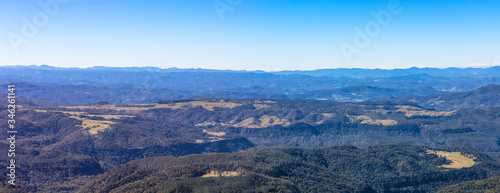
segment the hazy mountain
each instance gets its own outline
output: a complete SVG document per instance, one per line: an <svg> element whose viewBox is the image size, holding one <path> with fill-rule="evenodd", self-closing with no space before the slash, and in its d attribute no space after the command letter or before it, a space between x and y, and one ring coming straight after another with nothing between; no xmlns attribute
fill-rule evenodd
<svg viewBox="0 0 500 193"><path fill-rule="evenodd" d="M432 76L445 77L451 78L464 77L498 77L498 74L500 74L500 69L499 65L494 67L486 68L447 68L443 69L437 68L420 68L414 67L406 69L395 69L391 70L383 69L362 69L358 68L348 69L344 68L336 69L323 69L308 71L283 71L273 72L273 74L299 74L320 77L320 76L337 77L350 77L359 78L372 77L374 78L381 77L404 76L422 74L427 74Z"/></svg>
<svg viewBox="0 0 500 193"><path fill-rule="evenodd" d="M444 110L456 110L466 108L477 108L482 109L490 107L496 107L500 106L500 85L492 84L477 89L472 91L451 93L434 95L424 96L402 97L394 97L388 98L388 100L395 101L411 101L416 103L424 107L437 109Z"/></svg>
<svg viewBox="0 0 500 193"><path fill-rule="evenodd" d="M5 84L13 82L23 82L43 86L72 85L81 85L101 87L137 88L142 89L165 89L188 90L194 93L201 93L214 90L248 89L257 86L270 90L275 94L280 94L340 88L351 86L371 86L398 89L429 87L442 91L467 91L490 84L500 84L500 77L496 75L499 67L483 69L466 69L473 72L462 74L465 76L446 76L448 71L453 71L458 69L436 70L442 74L435 73L431 75L417 68L404 69L415 73L399 73L399 70L390 70L394 76L377 76L378 70L362 70L372 74L372 76L314 76L297 73L276 73L237 71L226 71L195 69L162 69L149 67L137 68L112 68L98 67L81 69L77 68L59 68L44 66L39 67L33 66L21 66L7 67L0 67L0 84ZM359 69L342 69L356 74Z"/></svg>
<svg viewBox="0 0 500 193"><path fill-rule="evenodd" d="M304 92L303 94L291 95L291 98L321 99L325 99L329 100L350 102L370 100L381 100L387 97L398 96L422 96L434 94L440 94L445 92L436 90L431 87L426 87L403 89L399 89L385 88L370 86L354 86L352 87L347 87L335 89L321 90Z"/></svg>

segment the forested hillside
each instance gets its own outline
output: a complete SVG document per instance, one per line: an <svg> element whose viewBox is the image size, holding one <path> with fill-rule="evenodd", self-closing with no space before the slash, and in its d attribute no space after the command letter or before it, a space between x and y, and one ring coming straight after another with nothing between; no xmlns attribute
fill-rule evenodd
<svg viewBox="0 0 500 193"><path fill-rule="evenodd" d="M467 109L456 111L439 111L422 108L413 103L371 102L352 103L316 100L292 99L218 99L206 98L195 100L164 100L152 103L129 105L115 105L104 102L89 106L34 106L28 105L19 109L16 116L20 129L18 135L23 137L17 141L19 147L20 171L29 173L20 184L29 191L73 191L85 184L95 176L129 161L143 158L169 155L174 156L203 153L234 152L257 146L268 146L321 147L342 144L350 144L363 148L377 144L400 143L438 147L467 146L496 155L500 150L498 143L500 136L500 108L474 109ZM0 137L6 138L5 125L2 125L4 132L0 132ZM2 143L1 148L7 151L9 145ZM2 160L2 165L6 166L8 160ZM0 124L6 124L5 119Z"/></svg>
<svg viewBox="0 0 500 193"><path fill-rule="evenodd" d="M483 154L469 148L461 147L434 149L423 146L412 146L400 144L392 145L377 145L362 149L347 145L343 145L320 148L257 148L230 154L216 154L194 155L179 157L160 157L137 160L113 169L101 175L85 186L78 192L203 192L305 192L428 192L434 192L448 185L469 180L481 179L500 174L499 165ZM456 167L448 165L453 162L457 162L459 158L472 160L469 165L463 165ZM456 153L457 157L440 157L436 153L452 152Z"/></svg>
<svg viewBox="0 0 500 193"><path fill-rule="evenodd" d="M483 180L473 181L461 183L447 187L440 191L440 193L451 193L472 192L491 193L495 193L500 192L500 179L499 175L494 177L488 178Z"/></svg>

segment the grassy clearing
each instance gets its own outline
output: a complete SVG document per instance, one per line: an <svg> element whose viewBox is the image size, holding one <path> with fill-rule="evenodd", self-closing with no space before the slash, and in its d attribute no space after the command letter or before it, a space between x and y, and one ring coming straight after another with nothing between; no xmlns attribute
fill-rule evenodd
<svg viewBox="0 0 500 193"><path fill-rule="evenodd" d="M370 117L363 115L359 116L355 116L347 115L351 122L362 121L359 123L364 124L373 125L392 126L397 124L397 122L396 120L388 119L373 119Z"/></svg>
<svg viewBox="0 0 500 193"><path fill-rule="evenodd" d="M58 112L66 114L72 116L78 116L82 115L90 117L99 117L103 118L107 120L116 119L127 118L131 118L135 116L129 115L101 115L87 114L86 112L82 112L64 111L56 111L40 110L36 110L35 108L35 111L40 112Z"/></svg>
<svg viewBox="0 0 500 193"><path fill-rule="evenodd" d="M452 162L451 164L443 165L438 167L449 168L459 169L462 168L471 167L477 163L473 160L477 158L472 156L474 155L464 155L460 153L462 152L449 152L441 151L427 150L428 153L437 155L440 157L444 157Z"/></svg>
<svg viewBox="0 0 500 193"><path fill-rule="evenodd" d="M205 101L199 101L181 102L166 104L150 103L133 105L129 106L104 105L90 106L59 106L60 108L75 109L97 109L95 110L103 109L135 113L155 108L183 109L194 108L200 106L210 111L213 111L213 108L219 107L222 108L233 108L238 106L242 106L242 104L231 102L225 102L223 99L218 101L211 102ZM263 108L268 107L263 105L260 106L255 108Z"/></svg>
<svg viewBox="0 0 500 193"><path fill-rule="evenodd" d="M335 114L333 113L321 113L321 115L327 118L330 118L335 117Z"/></svg>
<svg viewBox="0 0 500 193"><path fill-rule="evenodd" d="M197 143L201 143L212 142L221 141L225 139L218 137L208 137L208 139L206 140L204 140L200 139L194 141Z"/></svg>
<svg viewBox="0 0 500 193"><path fill-rule="evenodd" d="M107 129L109 129L111 124L115 124L115 122L109 120L135 117L131 115L101 115L87 114L86 112L68 111L61 111L45 110L41 110L35 109L36 112L58 112L63 113L67 115L71 118L77 119L81 121L82 121L81 127L88 130L89 133L94 135L98 133L99 131L103 131ZM106 120L94 120L82 117L79 117L83 115L83 116L92 117L100 117L104 119Z"/></svg>
<svg viewBox="0 0 500 193"><path fill-rule="evenodd" d="M287 126L291 125L291 121L290 123L287 119L282 119L276 116L273 116L265 115L257 119L256 119L252 117L246 119L238 123L235 123L234 120L230 121L226 123L221 123L210 121L197 124L194 126L211 126L215 125L220 124L224 126L240 127L247 128L264 128L277 125L286 126Z"/></svg>
<svg viewBox="0 0 500 193"><path fill-rule="evenodd" d="M320 113L320 114L322 117L320 121L314 122L318 125L322 124L323 123L329 119L330 118L332 118L336 116L335 113Z"/></svg>
<svg viewBox="0 0 500 193"><path fill-rule="evenodd" d="M220 136L224 136L227 134L224 132L211 132L206 130L202 130L203 132L209 134L209 135Z"/></svg>
<svg viewBox="0 0 500 193"><path fill-rule="evenodd" d="M399 109L395 112L404 112L407 117L418 116L450 116L456 112L454 111L434 111L424 110L420 108L412 106L405 106L399 105L395 107L398 107Z"/></svg>
<svg viewBox="0 0 500 193"><path fill-rule="evenodd" d="M152 108L160 108L181 109L185 109L198 107L200 106L210 111L213 111L213 108L217 107L224 108L231 108L231 109L235 107L242 106L242 104L231 102L226 102L222 100L215 102L200 101L182 102L166 104L158 104Z"/></svg>
<svg viewBox="0 0 500 193"><path fill-rule="evenodd" d="M116 123L111 121L106 121L94 120L83 118L76 116L70 116L70 118L74 118L82 121L82 123L81 127L85 128L83 129L88 129L88 131L89 133L94 135L98 133L99 131L103 131L110 128L110 125Z"/></svg>
<svg viewBox="0 0 500 193"><path fill-rule="evenodd" d="M243 175L239 172L235 171L219 171L213 170L208 173L200 177L228 177L241 176Z"/></svg>
<svg viewBox="0 0 500 193"><path fill-rule="evenodd" d="M286 126L288 126L292 124L286 119L282 119L276 116L273 116L265 115L256 120L256 119L252 117L235 124L230 125L235 127L254 128L264 128L277 125Z"/></svg>
<svg viewBox="0 0 500 193"><path fill-rule="evenodd" d="M98 110L102 109L118 111L122 111L130 113L136 113L142 111L151 109L153 107L118 107L114 105L101 105L97 106L59 106L60 108L75 109L93 109Z"/></svg>
<svg viewBox="0 0 500 193"><path fill-rule="evenodd" d="M271 106L264 104L253 104L254 107L258 110L258 109L267 108L271 107Z"/></svg>

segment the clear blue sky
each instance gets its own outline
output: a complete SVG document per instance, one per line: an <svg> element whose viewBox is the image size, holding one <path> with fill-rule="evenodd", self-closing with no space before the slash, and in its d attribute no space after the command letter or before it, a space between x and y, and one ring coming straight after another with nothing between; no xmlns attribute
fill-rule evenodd
<svg viewBox="0 0 500 193"><path fill-rule="evenodd" d="M366 25L376 21L370 12L387 11L390 0L372 1L338 0L242 0L239 5L237 0L71 0L65 4L56 4L60 8L51 15L38 2L50 2L56 0L1 0L0 5L0 65L46 65L67 67L112 66L144 66L249 70L268 70L333 68L346 67L377 68L438 67L456 67L500 65L500 0L469 1L459 0L421 1L400 0L399 13L391 15L391 19L387 26L379 25L380 33L372 33L369 44L356 47L358 51L347 58L340 45L355 46L356 26L364 32ZM38 32L22 33L26 25L23 18L34 25ZM223 12L221 18L214 6L215 1L220 9L233 9ZM55 8L49 5L49 11Z"/></svg>

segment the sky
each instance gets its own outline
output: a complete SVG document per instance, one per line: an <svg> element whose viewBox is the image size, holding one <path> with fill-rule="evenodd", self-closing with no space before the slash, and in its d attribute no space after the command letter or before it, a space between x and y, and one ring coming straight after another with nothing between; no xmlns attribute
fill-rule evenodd
<svg viewBox="0 0 500 193"><path fill-rule="evenodd" d="M113 67L144 66L190 68L275 71L280 70L307 70L329 68L383 68L387 69L417 67L483 67L500 65L500 0L442 0L438 1L424 0L374 0L370 1L348 0L145 0L0 0L0 65L44 65L66 67L108 66Z"/></svg>

